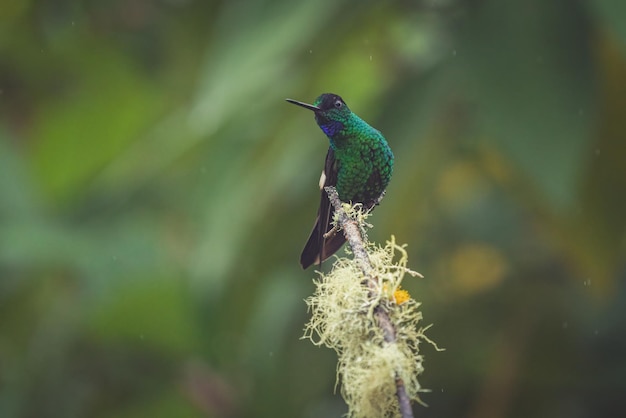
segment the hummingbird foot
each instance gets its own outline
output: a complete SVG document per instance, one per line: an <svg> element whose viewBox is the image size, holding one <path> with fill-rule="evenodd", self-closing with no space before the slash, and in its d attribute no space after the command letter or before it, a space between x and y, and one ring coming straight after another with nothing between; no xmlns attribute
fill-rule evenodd
<svg viewBox="0 0 626 418"><path fill-rule="evenodd" d="M384 197L386 193L386 189L385 191L384 189L378 198L374 200L374 204L371 206L378 206L380 204Z"/></svg>
<svg viewBox="0 0 626 418"><path fill-rule="evenodd" d="M324 240L329 239L335 236L339 230L337 226L333 226L333 228L324 234L323 236Z"/></svg>

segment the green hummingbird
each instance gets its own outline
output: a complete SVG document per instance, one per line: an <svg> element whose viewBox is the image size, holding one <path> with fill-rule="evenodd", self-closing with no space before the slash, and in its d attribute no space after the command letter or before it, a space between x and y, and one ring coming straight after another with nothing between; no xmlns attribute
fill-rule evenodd
<svg viewBox="0 0 626 418"><path fill-rule="evenodd" d="M330 144L327 154L323 171L320 179L321 199L315 224L301 255L300 264L304 270L313 264L320 264L336 252L346 242L342 233L326 234L331 231L334 210L323 187L335 186L341 202L362 203L365 209L370 210L379 202L392 176L394 156L386 140L380 132L368 124L349 109L344 100L336 94L325 93L319 96L312 105L287 98L286 101L313 111L318 125L329 139Z"/></svg>

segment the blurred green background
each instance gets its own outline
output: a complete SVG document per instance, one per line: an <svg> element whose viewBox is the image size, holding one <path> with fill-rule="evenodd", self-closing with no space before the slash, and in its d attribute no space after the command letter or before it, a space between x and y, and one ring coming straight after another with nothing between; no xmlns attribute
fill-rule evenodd
<svg viewBox="0 0 626 418"><path fill-rule="evenodd" d="M384 202L374 213L371 239L383 242L392 234L408 246L411 267L425 274L425 279L408 279L405 286L422 305L429 336L448 350L439 353L425 343L424 401L431 406L414 408L418 417L577 417L626 416L626 256L626 3L619 0L571 1L434 0L414 1L208 1L178 0L82 1L4 0L0 9L0 417L339 417L347 410L335 387L335 353L299 339L308 316L303 300L313 292L314 270L301 271L297 261L314 219L319 197L317 182L328 144L310 113L283 102L286 97L310 102L323 91L341 94L353 110L385 134L396 155L396 170Z"/></svg>

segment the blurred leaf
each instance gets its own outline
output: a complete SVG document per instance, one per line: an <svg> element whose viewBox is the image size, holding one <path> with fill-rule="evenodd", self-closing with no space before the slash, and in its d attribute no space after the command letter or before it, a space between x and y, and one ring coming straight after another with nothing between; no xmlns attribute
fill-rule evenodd
<svg viewBox="0 0 626 418"><path fill-rule="evenodd" d="M464 40L458 50L458 61L472 99L477 105L478 119L486 135L486 140L500 148L542 194L543 198L558 210L566 210L576 202L577 187L580 176L580 166L588 149L594 115L592 104L593 74L588 27L585 23L582 9L575 3L560 1L547 3L537 0L525 2L487 1L477 8L467 26Z"/></svg>
<svg viewBox="0 0 626 418"><path fill-rule="evenodd" d="M621 46L622 52L626 54L626 3L621 0L595 0L589 3L589 6L593 8L600 18L604 20L608 27L611 35L615 35L619 41Z"/></svg>
<svg viewBox="0 0 626 418"><path fill-rule="evenodd" d="M619 279L616 273L623 266L626 226L626 168L626 148L622 139L626 130L626 59L610 38L604 38L599 51L599 65L603 74L600 92L602 113L597 128L593 149L588 155L587 171L582 189L580 210L563 224L563 230L561 234L562 244L583 280L593 281L594 285L592 289L596 295L608 296L612 294ZM557 226L562 222L554 222Z"/></svg>
<svg viewBox="0 0 626 418"><path fill-rule="evenodd" d="M0 197L0 220L7 219L25 218L31 220L39 216L41 202L38 198L37 194L32 185L28 170L23 158L11 145L12 137L4 130L0 128Z"/></svg>
<svg viewBox="0 0 626 418"><path fill-rule="evenodd" d="M31 0L14 0L9 2L3 2L3 7L0 8L0 22L2 22L2 26L0 26L0 35L8 35L8 31L5 25L9 26L18 22L26 13L31 5ZM10 37L0 36L0 45L4 45L10 42L9 41Z"/></svg>
<svg viewBox="0 0 626 418"><path fill-rule="evenodd" d="M295 282L290 271L286 271L282 274L278 272L272 275L272 282L265 286L258 298L257 305L253 309L250 322L245 332L247 342L244 346L244 357L249 358L252 366L260 369L261 374L272 370L281 357L281 348L286 343L287 337L291 335L288 330L292 329L294 319L300 316L295 315L302 306L302 301L289 297L290 295L302 293L304 283Z"/></svg>
<svg viewBox="0 0 626 418"><path fill-rule="evenodd" d="M106 299L101 300L95 305L91 325L92 330L100 339L139 346L151 346L161 350L177 353L188 353L196 347L197 341L196 337L197 331L194 326L193 318L185 288L179 280L171 277L160 278L154 277L143 279L130 279L125 283L120 283L114 293L108 295ZM145 280L150 281L147 287Z"/></svg>
<svg viewBox="0 0 626 418"><path fill-rule="evenodd" d="M67 91L41 107L33 135L37 144L33 158L37 173L46 193L58 199L66 199L82 188L140 133L155 117L162 103L156 89L139 74L119 51L113 50L104 45L92 45L88 47L78 44L75 50L60 55L57 59L69 59L75 66L69 75L71 82Z"/></svg>

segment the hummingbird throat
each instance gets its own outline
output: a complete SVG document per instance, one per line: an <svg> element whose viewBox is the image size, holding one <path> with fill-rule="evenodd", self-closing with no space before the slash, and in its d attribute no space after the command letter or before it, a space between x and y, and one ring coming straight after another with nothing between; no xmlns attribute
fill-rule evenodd
<svg viewBox="0 0 626 418"><path fill-rule="evenodd" d="M331 138L344 129L344 125L340 122L331 120L327 122L319 125L322 130L326 135L327 136Z"/></svg>

